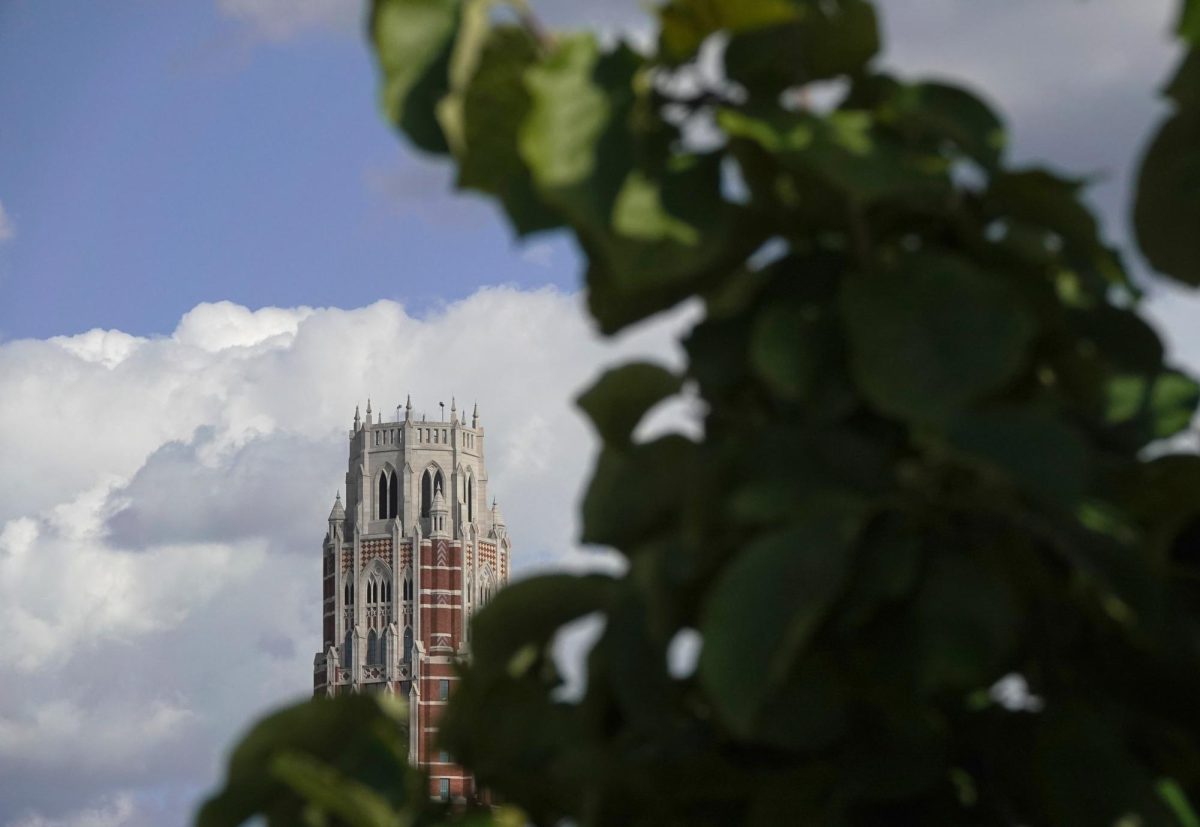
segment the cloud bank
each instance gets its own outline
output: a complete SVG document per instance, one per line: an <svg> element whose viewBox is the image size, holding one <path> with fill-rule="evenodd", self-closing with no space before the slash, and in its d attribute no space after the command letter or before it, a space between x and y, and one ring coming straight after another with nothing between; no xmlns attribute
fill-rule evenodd
<svg viewBox="0 0 1200 827"><path fill-rule="evenodd" d="M386 419L411 391L418 416L456 397L461 410L478 401L489 440L490 489L499 497L515 540L517 575L548 566L588 566L595 554L576 547L576 505L595 444L589 427L569 402L604 365L639 353L669 364L681 361L673 338L695 313L683 311L613 342L602 342L589 325L579 298L554 291L488 288L422 319L390 301L355 310L299 308L250 310L230 303L202 304L183 316L170 337L146 339L112 331L0 344L0 630L0 662L8 668L0 705L0 826L184 825L198 796L217 782L223 751L241 729L270 706L304 696L319 638L319 557L326 515L345 473L347 436L356 403L371 401ZM678 405L668 419L686 418Z"/></svg>

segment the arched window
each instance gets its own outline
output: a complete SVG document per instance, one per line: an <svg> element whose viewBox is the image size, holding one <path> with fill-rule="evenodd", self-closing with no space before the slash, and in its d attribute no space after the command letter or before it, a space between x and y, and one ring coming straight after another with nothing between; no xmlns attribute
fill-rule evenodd
<svg viewBox="0 0 1200 827"><path fill-rule="evenodd" d="M412 587L412 582L410 578L406 576L403 583L403 599L406 601L411 601L413 596Z"/></svg>
<svg viewBox="0 0 1200 827"><path fill-rule="evenodd" d="M353 583L347 582L344 588L344 604L348 606L353 604Z"/></svg>
<svg viewBox="0 0 1200 827"><path fill-rule="evenodd" d="M420 513L421 517L428 517L430 512L430 506L432 499L432 478L428 469L422 474L421 491L421 509Z"/></svg>
<svg viewBox="0 0 1200 827"><path fill-rule="evenodd" d="M398 515L398 480L395 473L385 470L380 473L377 489L377 519L392 519Z"/></svg>
<svg viewBox="0 0 1200 827"><path fill-rule="evenodd" d="M404 634L404 660L411 663L412 659L413 639L412 627L406 627Z"/></svg>
<svg viewBox="0 0 1200 827"><path fill-rule="evenodd" d="M343 668L350 668L353 663L353 634L352 630L347 630L344 641L342 653L342 664Z"/></svg>
<svg viewBox="0 0 1200 827"><path fill-rule="evenodd" d="M468 475L466 487L467 513L467 518L468 522L474 522L474 494L473 477Z"/></svg>
<svg viewBox="0 0 1200 827"><path fill-rule="evenodd" d="M485 566L480 576L479 603L481 608L490 602L494 594L494 581L492 572L489 566Z"/></svg>
<svg viewBox="0 0 1200 827"><path fill-rule="evenodd" d="M378 636L375 630L371 629L368 635L367 642L367 663L373 665L380 663L379 654L379 641Z"/></svg>

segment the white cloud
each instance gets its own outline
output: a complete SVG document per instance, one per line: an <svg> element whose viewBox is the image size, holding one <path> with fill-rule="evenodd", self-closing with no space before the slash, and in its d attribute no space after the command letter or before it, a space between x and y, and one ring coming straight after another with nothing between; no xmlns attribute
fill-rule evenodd
<svg viewBox="0 0 1200 827"><path fill-rule="evenodd" d="M363 0L217 0L218 9L225 15L246 24L263 36L275 40L285 40L310 30L333 28L351 30L362 17L364 6Z"/></svg>
<svg viewBox="0 0 1200 827"><path fill-rule="evenodd" d="M15 237L15 228L4 207L3 203L0 203L0 244L9 241Z"/></svg>
<svg viewBox="0 0 1200 827"><path fill-rule="evenodd" d="M478 401L487 435L490 490L498 496L514 538L518 575L549 565L585 566L593 553L576 549L577 505L595 440L571 401L603 364L640 352L669 363L681 361L672 336L696 314L688 310L608 344L595 335L577 296L492 287L419 320L391 301L356 309L248 309L227 303L198 306L184 316L170 337L137 338L115 330L0 344L0 645L0 662L8 667L0 703L0 825L184 824L197 796L216 783L222 752L240 729L270 706L305 694L319 635L319 548L331 499L344 480L347 433L356 404L370 398L386 419L411 391L418 416L456 395L462 411ZM695 415L694 400L657 410L642 432L658 432Z"/></svg>
<svg viewBox="0 0 1200 827"><path fill-rule="evenodd" d="M126 790L111 796L105 797L99 804L71 812L60 818L46 818L37 814L32 814L10 823L10 827L127 827L134 816L136 808L133 795Z"/></svg>

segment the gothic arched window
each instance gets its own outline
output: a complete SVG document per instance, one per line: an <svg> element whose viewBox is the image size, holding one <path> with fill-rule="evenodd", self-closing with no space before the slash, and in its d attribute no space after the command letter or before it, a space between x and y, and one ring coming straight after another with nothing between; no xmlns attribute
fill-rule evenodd
<svg viewBox="0 0 1200 827"><path fill-rule="evenodd" d="M428 469L423 473L421 485L421 508L420 513L421 517L428 517L433 494L432 484L432 478Z"/></svg>
<svg viewBox="0 0 1200 827"><path fill-rule="evenodd" d="M413 596L412 583L411 579L406 574L403 584L403 599L407 601L411 601Z"/></svg>
<svg viewBox="0 0 1200 827"><path fill-rule="evenodd" d="M350 668L353 663L353 634L352 630L347 630L344 641L342 653L342 664L343 668Z"/></svg>
<svg viewBox="0 0 1200 827"><path fill-rule="evenodd" d="M404 660L411 663L412 659L413 639L412 627L406 627L404 634Z"/></svg>
<svg viewBox="0 0 1200 827"><path fill-rule="evenodd" d="M367 642L367 663L373 665L379 663L379 641L378 636L375 630L371 629L368 635Z"/></svg>
<svg viewBox="0 0 1200 827"><path fill-rule="evenodd" d="M474 494L473 477L468 475L466 486L467 514L467 518L468 522L474 522Z"/></svg>
<svg viewBox="0 0 1200 827"><path fill-rule="evenodd" d="M377 505L376 509L377 519L390 519L398 516L398 480L395 473L385 470L380 473L377 488Z"/></svg>

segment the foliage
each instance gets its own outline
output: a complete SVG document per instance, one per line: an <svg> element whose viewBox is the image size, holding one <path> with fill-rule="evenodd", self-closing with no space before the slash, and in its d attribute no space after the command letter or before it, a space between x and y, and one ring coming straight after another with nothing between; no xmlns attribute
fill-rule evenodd
<svg viewBox="0 0 1200 827"><path fill-rule="evenodd" d="M878 18L867 0L671 0L658 9L659 39L646 51L589 34L547 35L524 6L480 0L375 0L371 24L388 116L415 145L453 158L463 186L496 198L519 234L566 227L586 254L589 309L609 334L697 295L707 314L684 341L691 361L679 377L652 365L627 365L607 375L580 400L604 442L583 508L583 541L615 545L629 561L623 577L542 576L513 585L476 619L473 659L444 719L443 742L499 799L519 806L533 822L590 825L1195 824L1200 776L1200 458L1170 450L1170 439L1189 426L1200 389L1165 363L1161 341L1136 313L1140 290L1080 199L1083 182L1006 162L1003 123L984 100L959 86L894 78L877 69ZM243 764L265 737L262 725L233 758L230 787L203 812L200 824L235 824L244 811L213 809L248 795L273 814L281 784L338 823L375 824L382 807L399 809L393 823L428 823L430 805L409 795L396 749L371 768L347 758L383 717L355 725L347 753L311 752L313 760ZM1189 52L1168 92L1176 108L1147 150L1134 215L1141 250L1165 277L1200 284L1200 58ZM582 699L565 698L548 648L562 625L597 612L605 618ZM686 387L706 403L704 439L631 437L644 412ZM695 674L680 677L667 670L672 641L693 629L704 641ZM1001 703L993 685L1015 673L1031 688L1023 703ZM328 702L299 727L314 737L348 706ZM1179 28L1189 47L1200 40L1200 9L1188 1ZM449 818L517 818L511 810ZM331 787L334 771L356 781Z"/></svg>

